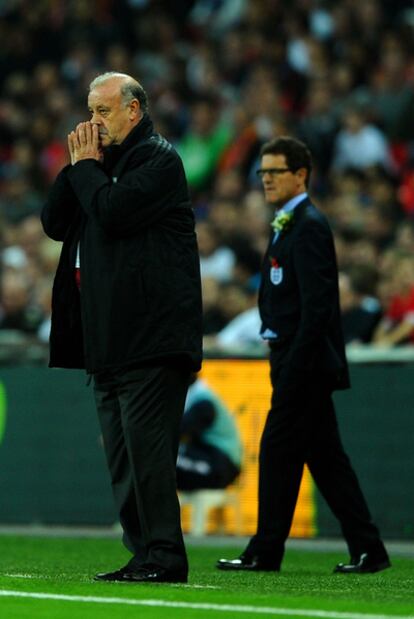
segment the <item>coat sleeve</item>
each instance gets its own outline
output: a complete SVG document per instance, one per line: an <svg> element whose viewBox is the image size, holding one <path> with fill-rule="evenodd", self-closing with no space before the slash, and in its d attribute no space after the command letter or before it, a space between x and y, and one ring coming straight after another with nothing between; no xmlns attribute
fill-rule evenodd
<svg viewBox="0 0 414 619"><path fill-rule="evenodd" d="M46 204L44 206L41 213L41 220L45 233L51 238L56 241L63 241L70 226L79 210L79 203L68 179L67 172L72 166L68 165L58 175L49 192Z"/></svg>
<svg viewBox="0 0 414 619"><path fill-rule="evenodd" d="M289 359L289 364L291 368L304 371L310 370L314 365L320 347L320 343L327 332L338 303L337 267L332 235L326 223L315 219L304 222L296 240L293 252L293 261L299 288L301 315L299 328L292 343Z"/></svg>
<svg viewBox="0 0 414 619"><path fill-rule="evenodd" d="M181 161L171 147L167 149L151 150L145 159L139 152L129 160L127 171L123 173L120 180L111 179L100 164L93 159L80 161L69 171L68 175L74 191L87 215L95 219L108 235L115 237L126 237L135 235L141 230L162 220L170 208L177 205L177 200L172 199L181 183L186 183Z"/></svg>

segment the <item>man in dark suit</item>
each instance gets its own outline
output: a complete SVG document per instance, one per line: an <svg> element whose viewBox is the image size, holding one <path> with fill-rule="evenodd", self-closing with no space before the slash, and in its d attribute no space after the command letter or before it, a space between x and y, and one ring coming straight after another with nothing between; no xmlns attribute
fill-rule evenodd
<svg viewBox="0 0 414 619"><path fill-rule="evenodd" d="M200 368L202 325L199 262L193 216L182 162L170 144L154 131L147 109L147 96L141 85L129 75L109 73L97 77L90 85L88 104L92 120L80 124L68 137L71 165L66 166L57 177L42 213L43 228L51 238L64 243L53 287L50 367L83 368L94 378L94 392L113 489L126 544L133 556L126 566L114 571L96 575L97 580L129 582L183 582L187 580L188 564L181 530L175 471L181 421L190 374Z"/></svg>
<svg viewBox="0 0 414 619"><path fill-rule="evenodd" d="M269 340L271 380L273 389L271 405L261 440L259 462L259 503L257 532L239 559L221 559L216 566L224 570L279 571L284 553L284 544L290 530L304 465L307 464L318 487L340 524L350 552L350 563L336 565L335 573L359 573L380 571L390 565L387 553L372 520L357 479L341 443L331 395L333 390L348 388L349 380L340 320L337 267L332 235L326 219L311 203L307 191L311 169L311 157L306 145L292 138L283 137L264 144L261 153L261 168L258 173L262 179L266 200L277 209L268 248L263 262L259 306L262 322L262 338Z"/></svg>

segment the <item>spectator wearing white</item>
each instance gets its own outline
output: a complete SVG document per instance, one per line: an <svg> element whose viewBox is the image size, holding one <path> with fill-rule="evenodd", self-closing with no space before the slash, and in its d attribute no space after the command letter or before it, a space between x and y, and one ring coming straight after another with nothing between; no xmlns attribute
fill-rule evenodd
<svg viewBox="0 0 414 619"><path fill-rule="evenodd" d="M221 282L225 282L231 280L233 266L235 261L235 257L233 252L228 246L220 246L214 227L209 223L204 221L198 223L196 228L198 240L200 259L200 268L202 278L211 277Z"/></svg>
<svg viewBox="0 0 414 619"><path fill-rule="evenodd" d="M363 171L373 167L380 166L389 172L393 171L393 164L387 140L383 132L376 126L368 122L363 111L355 107L345 111L342 121L344 127L339 131L334 144L334 154L332 166L333 171L340 172L349 168L359 169Z"/></svg>

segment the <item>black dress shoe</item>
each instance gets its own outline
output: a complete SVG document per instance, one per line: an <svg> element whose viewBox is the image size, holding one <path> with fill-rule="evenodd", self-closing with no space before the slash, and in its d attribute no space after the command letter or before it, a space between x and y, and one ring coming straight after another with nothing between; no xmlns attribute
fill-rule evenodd
<svg viewBox="0 0 414 619"><path fill-rule="evenodd" d="M226 559L221 559L216 563L216 567L221 570L246 571L280 571L280 566L261 560L256 556L246 555L248 554L242 554L239 558L230 560Z"/></svg>
<svg viewBox="0 0 414 619"><path fill-rule="evenodd" d="M94 579L95 581L118 582L123 580L123 576L128 570L127 566L124 567L112 572L104 573L99 573L95 575Z"/></svg>
<svg viewBox="0 0 414 619"><path fill-rule="evenodd" d="M139 567L136 569L131 569L129 565L113 572L105 573L99 573L93 579L97 581L116 582L169 582L173 583L180 582L187 582L187 573L185 572L170 571L160 567Z"/></svg>
<svg viewBox="0 0 414 619"><path fill-rule="evenodd" d="M164 583L186 583L188 579L186 572L175 571L171 571L161 567L144 567L134 571L128 571L123 573L122 580L124 582L136 582L149 583L153 582Z"/></svg>
<svg viewBox="0 0 414 619"><path fill-rule="evenodd" d="M354 574L373 573L381 571L391 566L390 560L386 554L378 556L368 553L364 553L355 557L351 557L349 564L339 563L334 569L334 573L349 574Z"/></svg>

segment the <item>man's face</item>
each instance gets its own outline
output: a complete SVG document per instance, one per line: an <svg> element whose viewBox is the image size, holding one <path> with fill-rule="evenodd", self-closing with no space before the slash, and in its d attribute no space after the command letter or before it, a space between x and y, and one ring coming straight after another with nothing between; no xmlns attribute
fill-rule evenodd
<svg viewBox="0 0 414 619"><path fill-rule="evenodd" d="M285 155L275 154L266 154L262 156L261 165L261 171L262 180L266 201L271 204L280 207L294 197L298 195L306 190L304 181L306 177L306 171L303 169L296 171L290 170L287 165Z"/></svg>
<svg viewBox="0 0 414 619"><path fill-rule="evenodd" d="M109 80L90 91L88 98L88 104L89 110L92 116L91 120L92 124L96 124L98 128L101 147L105 148L111 145L117 144L121 144L132 128L136 125L140 111L136 101L130 103L126 105L123 104L120 89L122 84L117 80Z"/></svg>

